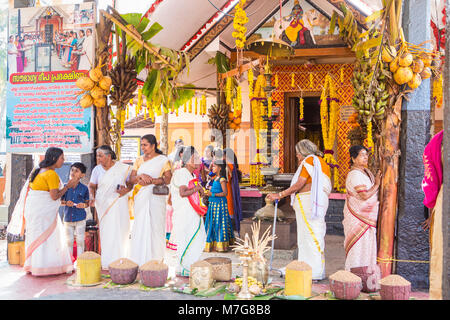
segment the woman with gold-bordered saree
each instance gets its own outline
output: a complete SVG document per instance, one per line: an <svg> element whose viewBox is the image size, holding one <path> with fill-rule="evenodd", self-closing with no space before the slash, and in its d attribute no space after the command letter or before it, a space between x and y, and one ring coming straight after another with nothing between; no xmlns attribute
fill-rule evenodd
<svg viewBox="0 0 450 320"><path fill-rule="evenodd" d="M366 168L357 168L353 167L348 174L346 181L347 196L344 208L344 218L343 223L345 237L344 244L346 254L345 269L349 270L352 268L370 266L368 267L376 267L377 248L376 231L379 202L377 192L373 193L368 199L364 200L361 194L373 188L376 183L374 175Z"/></svg>

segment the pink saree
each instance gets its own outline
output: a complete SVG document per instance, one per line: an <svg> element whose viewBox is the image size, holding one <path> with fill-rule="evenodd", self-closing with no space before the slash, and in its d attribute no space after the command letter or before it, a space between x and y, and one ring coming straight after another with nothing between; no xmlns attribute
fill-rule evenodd
<svg viewBox="0 0 450 320"><path fill-rule="evenodd" d="M346 181L347 196L344 209L344 218L343 222L345 238L344 243L346 254L345 269L350 270L351 268L368 266L372 268L376 266L377 247L376 242L376 229L378 213L378 196L376 192L371 198L364 201L358 194L369 189L373 186L375 180L373 174L368 170L363 171L358 169L352 169L348 175Z"/></svg>
<svg viewBox="0 0 450 320"><path fill-rule="evenodd" d="M432 138L425 148L423 155L424 171L424 177L422 183L422 187L425 197L423 202L425 206L431 209L431 219L429 239L430 251L430 265L429 278L430 282L429 293L429 298L433 300L442 300L443 258L443 244L442 221L442 212L443 207L442 200L443 196L442 191L443 177L442 152L443 130Z"/></svg>

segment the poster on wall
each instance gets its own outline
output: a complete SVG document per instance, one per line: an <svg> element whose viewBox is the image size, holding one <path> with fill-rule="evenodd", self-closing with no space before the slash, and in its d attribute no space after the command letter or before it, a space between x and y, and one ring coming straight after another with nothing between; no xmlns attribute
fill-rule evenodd
<svg viewBox="0 0 450 320"><path fill-rule="evenodd" d="M67 5L13 9L9 13L8 56L7 62L8 80L7 86L6 151L16 153L43 153L49 147L60 147L66 152L85 153L91 152L93 141L93 108L83 109L79 103L81 91L75 85L77 79L87 74L95 55L95 44L93 33L95 26L95 5L91 2L72 5Z"/></svg>
<svg viewBox="0 0 450 320"><path fill-rule="evenodd" d="M311 1L299 0L288 0L282 7L281 14L279 10L271 17L250 37L249 41L274 37L284 41L296 49L309 48L327 47L346 46L338 36L338 27L333 34L329 35L328 32L330 23L330 19L321 11L317 8L312 6Z"/></svg>
<svg viewBox="0 0 450 320"><path fill-rule="evenodd" d="M127 163L129 164L133 164L141 154L141 150L140 146L141 142L141 138L140 137L132 136L134 137L129 136L127 137L122 137L121 140L120 158L121 162Z"/></svg>

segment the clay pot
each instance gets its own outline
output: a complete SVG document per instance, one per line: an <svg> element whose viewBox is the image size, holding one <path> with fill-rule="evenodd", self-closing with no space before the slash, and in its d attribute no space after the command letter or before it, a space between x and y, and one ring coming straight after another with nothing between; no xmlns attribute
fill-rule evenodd
<svg viewBox="0 0 450 320"><path fill-rule="evenodd" d="M381 277L379 267L377 266L373 269L372 270L368 270L368 266L363 266L365 267L359 267L351 268L350 271L354 274L360 277L362 281L362 289L361 291L366 293L370 293L378 291L380 289L379 280Z"/></svg>
<svg viewBox="0 0 450 320"><path fill-rule="evenodd" d="M389 275L380 281L381 286L380 291L380 295L382 300L409 300L410 295L411 291L411 283L402 277L398 275Z"/></svg>
<svg viewBox="0 0 450 320"><path fill-rule="evenodd" d="M347 300L351 300L356 299L359 295L361 291L362 286L361 282L346 282L335 280L331 280L330 278L330 288L331 290L334 294L337 299Z"/></svg>
<svg viewBox="0 0 450 320"><path fill-rule="evenodd" d="M138 271L138 265L130 260L125 258L123 258L115 261L109 265L109 271L111 279L114 283L119 284L129 284L133 283L136 279Z"/></svg>
<svg viewBox="0 0 450 320"><path fill-rule="evenodd" d="M168 276L168 267L167 269L159 270L139 270L140 279L142 283L143 284L148 287L162 287L164 286Z"/></svg>

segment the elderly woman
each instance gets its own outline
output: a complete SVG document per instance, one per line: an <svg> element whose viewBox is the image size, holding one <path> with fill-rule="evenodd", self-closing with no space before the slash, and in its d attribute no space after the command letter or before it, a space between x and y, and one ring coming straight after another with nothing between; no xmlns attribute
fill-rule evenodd
<svg viewBox="0 0 450 320"><path fill-rule="evenodd" d="M173 231L171 238L177 247L176 257L178 262L177 271L181 276L189 276L189 272L191 264L197 261L200 257L204 248L206 240L206 233L202 217L196 210L191 203L190 198L203 196L203 187L198 183L195 184L191 183L195 178L193 174L194 170L200 166L200 158L194 147L186 147L182 157L183 165L181 169L174 171L170 187L172 198L172 204L174 209L173 222Z"/></svg>
<svg viewBox="0 0 450 320"><path fill-rule="evenodd" d="M378 274L379 270L376 263L377 251L376 228L378 212L378 192L382 173L378 172L376 178L367 167L369 154L368 149L363 146L355 145L350 148L351 166L350 170L347 176L346 183L347 196L344 209L344 218L343 222L345 239L344 244L346 254L345 269L349 270L356 267L369 267L368 272Z"/></svg>
<svg viewBox="0 0 450 320"><path fill-rule="evenodd" d="M64 157L62 149L50 147L46 152L44 160L39 164L39 168L34 170L22 189L19 199L16 205L9 225L7 230L10 236L23 236L25 229L25 257L24 270L35 276L44 276L71 272L73 268L70 252L68 248L63 225L59 216L60 199L69 188L75 187L77 183L76 179L71 179L63 188L59 177L55 170L64 164Z"/></svg>
<svg viewBox="0 0 450 320"><path fill-rule="evenodd" d="M165 226L166 228L166 204L168 192L165 194L155 193L155 186L164 185L169 185L172 175L170 160L157 148L157 141L154 135L150 134L141 137L141 149L144 155L136 160L131 174L130 181L133 184L137 184L134 189L134 219L133 228L131 233L130 252L130 259L140 265L144 264L151 260L160 260L164 258L166 243Z"/></svg>
<svg viewBox="0 0 450 320"><path fill-rule="evenodd" d="M89 186L91 202L91 206L95 205L97 213L100 234L101 256L102 269L108 269L109 264L120 258L126 257L128 253L130 221L128 207L128 198L126 195L132 189L127 181L131 173L131 168L129 165L116 161L116 156L113 150L108 145L103 145L96 150L96 155L97 165L92 172Z"/></svg>
<svg viewBox="0 0 450 320"><path fill-rule="evenodd" d="M308 263L312 269L312 276L313 280L322 280L325 276L325 262L324 249L325 243L324 239L326 231L325 215L328 207L328 197L331 191L330 170L329 166L323 159L323 155L315 144L309 140L305 139L297 143L295 147L297 159L300 164L291 182L291 186L287 189L277 194L269 194L268 198L272 200L277 200L290 195L291 199L291 205L294 209L296 214L297 228L298 260Z"/></svg>

